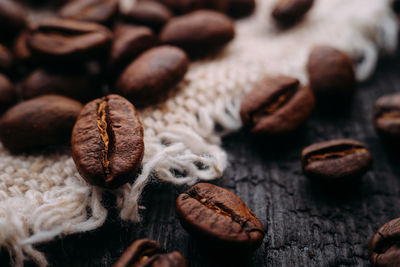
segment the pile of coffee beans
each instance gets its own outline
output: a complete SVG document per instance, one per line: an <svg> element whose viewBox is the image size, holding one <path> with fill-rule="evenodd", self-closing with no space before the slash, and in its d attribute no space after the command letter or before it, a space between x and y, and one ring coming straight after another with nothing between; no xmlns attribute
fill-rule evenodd
<svg viewBox="0 0 400 267"><path fill-rule="evenodd" d="M14 153L40 151L70 142L73 159L82 178L90 184L111 190L134 180L140 170L144 153L143 128L136 110L163 101L174 93L172 89L184 78L191 60L207 57L216 53L235 37L234 19L250 15L256 8L256 0L136 0L132 6L121 8L118 0L71 0L39 1L26 6L11 0L0 0L0 140L6 149ZM286 137L305 126L317 103L336 103L353 95L356 85L353 60L344 52L326 45L318 45L311 50L306 68L310 84L303 84L295 77L280 75L263 77L243 99L240 110L240 116L245 128L258 137ZM183 227L196 238L218 249L237 253L255 250L262 244L265 232L262 224L241 199L228 190L211 184L199 183L180 195L176 201L176 213ZM365 145L355 140L339 139L313 144L303 149L301 156L303 171L313 182L326 185L345 184L359 178L371 167L372 157ZM156 241L143 239L133 242L114 266L189 266L180 252L166 253ZM399 266L400 218L383 225L370 240L370 258L372 266ZM381 97L376 104L374 116L375 127L382 136L396 142L400 142L400 93ZM277 0L270 16L281 31L300 23L314 5L314 0Z"/></svg>

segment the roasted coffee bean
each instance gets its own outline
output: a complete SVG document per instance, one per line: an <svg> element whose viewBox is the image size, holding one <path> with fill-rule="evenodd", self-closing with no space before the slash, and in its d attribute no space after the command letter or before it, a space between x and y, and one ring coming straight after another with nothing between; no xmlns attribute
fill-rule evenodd
<svg viewBox="0 0 400 267"><path fill-rule="evenodd" d="M17 60L22 61L29 61L31 58L31 52L28 46L28 45L27 41L30 35L29 31L22 31L15 40L14 42L13 49L14 54Z"/></svg>
<svg viewBox="0 0 400 267"><path fill-rule="evenodd" d="M59 14L62 18L76 20L92 22L101 23L106 23L110 21L116 14L118 10L118 0L75 0L69 2L65 5L59 10Z"/></svg>
<svg viewBox="0 0 400 267"><path fill-rule="evenodd" d="M16 91L14 86L9 80L6 76L0 73L0 113L2 113L3 112L14 104L15 104L17 100Z"/></svg>
<svg viewBox="0 0 400 267"><path fill-rule="evenodd" d="M227 11L229 15L233 17L238 18L244 17L249 15L252 14L256 6L256 4L255 0L230 0L229 2L228 11Z"/></svg>
<svg viewBox="0 0 400 267"><path fill-rule="evenodd" d="M50 72L44 69L38 69L34 71L23 81L21 90L22 98L27 99L46 94L57 94L66 96L82 101L88 100L91 95L91 84L90 80L87 75L80 73L70 73L62 74L55 72Z"/></svg>
<svg viewBox="0 0 400 267"><path fill-rule="evenodd" d="M240 114L244 126L249 128L252 133L258 135L278 135L290 133L303 124L310 116L314 107L315 100L311 90L308 86L302 86L296 78L285 76L277 76L275 77L267 77L256 85L244 98L241 105Z"/></svg>
<svg viewBox="0 0 400 267"><path fill-rule="evenodd" d="M353 69L352 60L346 54L341 51L329 46L317 46L312 49L307 64L307 69L310 85L317 97L321 98L325 98L329 101L336 97L345 98L353 94L355 87L355 74Z"/></svg>
<svg viewBox="0 0 400 267"><path fill-rule="evenodd" d="M375 127L379 133L393 140L400 141L400 93L394 93L387 95L383 96L378 99L375 106L374 117L374 123Z"/></svg>
<svg viewBox="0 0 400 267"><path fill-rule="evenodd" d="M201 9L205 8L206 4L206 0L156 0L159 2L163 4L172 10L179 14L182 14L194 11L195 10Z"/></svg>
<svg viewBox="0 0 400 267"><path fill-rule="evenodd" d="M205 0L205 7L206 9L210 9L218 11L224 13L226 13L228 10L231 0Z"/></svg>
<svg viewBox="0 0 400 267"><path fill-rule="evenodd" d="M148 49L155 44L156 39L151 29L141 26L134 26L128 25L120 24L115 27L114 32L114 37L111 49L111 53L109 63L111 69L120 69L124 67L129 63L142 52Z"/></svg>
<svg viewBox="0 0 400 267"><path fill-rule="evenodd" d="M116 267L129 267L133 266L138 267L187 267L187 263L185 259L180 252L165 253L161 247L159 242L148 239L139 239L133 243L128 248L123 254L120 258L113 266Z"/></svg>
<svg viewBox="0 0 400 267"><path fill-rule="evenodd" d="M116 95L107 95L109 96L94 100L85 105L81 112L73 129L71 141L72 147L72 155L77 168L82 177L90 184L107 188L115 188L129 181L134 179L137 172L141 165L144 152L143 129L139 118L134 106L123 97Z"/></svg>
<svg viewBox="0 0 400 267"><path fill-rule="evenodd" d="M175 17L168 22L161 32L159 37L161 42L181 47L193 57L203 56L222 47L234 38L234 25L232 20L223 14L213 11L201 10L183 16Z"/></svg>
<svg viewBox="0 0 400 267"><path fill-rule="evenodd" d="M28 151L34 149L40 149L45 146L61 144L68 140L71 134L71 130L82 107L81 103L66 97L55 95L45 95L18 104L6 111L0 120L0 139L5 147L10 150L16 152Z"/></svg>
<svg viewBox="0 0 400 267"><path fill-rule="evenodd" d="M313 144L303 149L301 156L302 165L304 173L311 178L321 181L341 181L359 177L367 171L371 165L372 161L372 156L365 146L365 145L357 141L345 139L337 139Z"/></svg>
<svg viewBox="0 0 400 267"><path fill-rule="evenodd" d="M161 98L167 96L169 91L183 78L188 68L189 61L184 51L176 47L168 46L161 46L150 49L141 55L126 68L117 81L116 86L118 93L123 95L128 98L131 102L138 106L144 106L156 102Z"/></svg>
<svg viewBox="0 0 400 267"><path fill-rule="evenodd" d="M133 22L151 27L155 30L159 30L167 21L171 19L173 15L171 11L167 7L160 3L155 1L139 1L131 8L122 14L124 18L128 20Z"/></svg>
<svg viewBox="0 0 400 267"><path fill-rule="evenodd" d="M236 195L225 189L211 184L199 183L188 190L184 193L179 195L176 201L176 210L180 221L183 227L190 233L212 244L226 248L232 248L245 250L258 248L262 243L265 233L261 223L242 201Z"/></svg>
<svg viewBox="0 0 400 267"><path fill-rule="evenodd" d="M13 64L13 56L10 50L5 46L1 44L0 45L0 71L8 71L12 68Z"/></svg>
<svg viewBox="0 0 400 267"><path fill-rule="evenodd" d="M16 1L6 0L1 0L0 3L0 39L4 40L11 36L13 36L20 30L25 27L26 23L25 18L27 17L24 10Z"/></svg>
<svg viewBox="0 0 400 267"><path fill-rule="evenodd" d="M292 25L300 21L304 16L311 8L313 4L314 0L278 0L278 1L272 12L272 16L279 25L283 27L287 27Z"/></svg>
<svg viewBox="0 0 400 267"><path fill-rule="evenodd" d="M54 19L47 19L37 25L28 39L28 47L31 49L32 53L41 59L53 60L57 61L59 60L74 61L78 60L82 61L95 56L100 56L105 53L106 53L111 43L112 34L107 28L95 23L83 22L70 20Z"/></svg>
<svg viewBox="0 0 400 267"><path fill-rule="evenodd" d="M385 224L379 228L375 234L371 238L369 244L369 250L370 262L372 267L395 267L400 266L400 218L398 218L390 221Z"/></svg>

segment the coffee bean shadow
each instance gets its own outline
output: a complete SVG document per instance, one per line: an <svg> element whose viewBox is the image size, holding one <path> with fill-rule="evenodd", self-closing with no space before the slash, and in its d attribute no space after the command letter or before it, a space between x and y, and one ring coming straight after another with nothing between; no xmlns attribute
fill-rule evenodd
<svg viewBox="0 0 400 267"><path fill-rule="evenodd" d="M16 156L30 156L45 157L49 157L53 155L57 155L62 154L71 155L71 148L70 144L66 141L64 144L45 146L38 148L29 149L25 150L10 150L6 149L11 155Z"/></svg>
<svg viewBox="0 0 400 267"><path fill-rule="evenodd" d="M328 119L332 119L346 117L351 113L353 106L354 100L354 96L353 96L346 98L330 97L329 99L323 98L318 98L316 102L316 106L314 112L318 116L320 116Z"/></svg>
<svg viewBox="0 0 400 267"><path fill-rule="evenodd" d="M388 160L392 170L395 172L397 177L400 177L400 141L398 140L392 140L385 138L381 136L380 141L381 145L383 148Z"/></svg>
<svg viewBox="0 0 400 267"><path fill-rule="evenodd" d="M314 180L308 179L305 185L305 191L308 196L316 203L327 205L335 208L341 205L345 205L350 204L354 202L361 202L369 197L369 192L372 192L371 184L370 184L368 179L365 176L359 177L355 179L347 181L339 182L318 182Z"/></svg>

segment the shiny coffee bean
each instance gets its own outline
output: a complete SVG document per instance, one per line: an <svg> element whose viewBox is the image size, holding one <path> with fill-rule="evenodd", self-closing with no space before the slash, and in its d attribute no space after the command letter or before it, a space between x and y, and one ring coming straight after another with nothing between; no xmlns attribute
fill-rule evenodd
<svg viewBox="0 0 400 267"><path fill-rule="evenodd" d="M230 0L227 13L231 16L235 18L239 18L247 16L253 13L254 9L255 11L256 4L255 0Z"/></svg>
<svg viewBox="0 0 400 267"><path fill-rule="evenodd" d="M276 76L266 78L257 84L244 98L241 105L240 114L244 126L249 128L252 133L258 135L280 135L289 133L295 130L304 123L310 116L314 108L315 100L310 88L307 86L302 86L296 78L285 76Z"/></svg>
<svg viewBox="0 0 400 267"><path fill-rule="evenodd" d="M122 14L125 19L141 25L145 25L155 30L159 30L165 23L171 19L173 15L171 11L167 7L160 3L155 1L139 1L131 8Z"/></svg>
<svg viewBox="0 0 400 267"><path fill-rule="evenodd" d="M129 247L127 249L120 258L112 267L133 267L131 266L140 267L187 267L187 263L185 259L180 252L165 253L161 247L159 242L148 239L138 239Z"/></svg>
<svg viewBox="0 0 400 267"><path fill-rule="evenodd" d="M156 40L155 36L151 29L143 26L136 26L120 24L115 27L114 32L114 37L112 45L109 63L110 69L120 69L124 67L129 63L141 53L151 47L155 44Z"/></svg>
<svg viewBox="0 0 400 267"><path fill-rule="evenodd" d="M81 73L66 73L62 74L55 72L51 72L44 69L37 69L30 74L25 79L22 84L21 89L21 94L23 99L28 99L42 95L47 94L57 94L62 95L76 99L82 101L88 100L91 95L91 83L89 78L87 74Z"/></svg>
<svg viewBox="0 0 400 267"><path fill-rule="evenodd" d="M16 152L21 152L44 148L45 146L61 144L68 140L71 134L71 130L82 107L81 103L66 97L55 95L45 95L18 104L7 110L0 120L0 139L5 147L10 150Z"/></svg>
<svg viewBox="0 0 400 267"><path fill-rule="evenodd" d="M160 33L160 42L173 45L180 47L190 54L193 57L200 57L219 49L225 45L234 38L234 25L232 20L223 14L213 11L205 10L201 10L183 16L175 17L168 22Z"/></svg>
<svg viewBox="0 0 400 267"><path fill-rule="evenodd" d="M314 0L278 0L278 1L272 12L272 16L278 24L283 27L287 27L292 25L300 21L311 8L313 4Z"/></svg>
<svg viewBox="0 0 400 267"><path fill-rule="evenodd" d="M388 138L394 141L400 141L400 93L395 93L383 96L378 99L375 106L374 117L374 123L375 127L379 133Z"/></svg>
<svg viewBox="0 0 400 267"><path fill-rule="evenodd" d="M14 104L15 104L17 100L16 91L14 86L6 76L1 73L0 74L0 113L2 113Z"/></svg>
<svg viewBox="0 0 400 267"><path fill-rule="evenodd" d="M1 44L0 45L0 71L10 71L10 70L13 66L14 61L13 56L10 50L5 46Z"/></svg>
<svg viewBox="0 0 400 267"><path fill-rule="evenodd" d="M261 223L242 201L236 195L225 189L211 184L199 183L188 190L184 193L179 195L176 201L176 208L177 214L182 225L188 232L213 245L220 246L223 248L232 248L241 250L256 249L261 245L265 234Z"/></svg>
<svg viewBox="0 0 400 267"><path fill-rule="evenodd" d="M118 0L75 0L69 2L60 9L59 12L60 17L67 19L99 23L106 23L110 21L116 14L118 10Z"/></svg>
<svg viewBox="0 0 400 267"><path fill-rule="evenodd" d="M141 164L144 152L143 129L139 118L134 106L123 97L116 95L107 95L109 96L94 100L85 105L80 114L73 129L71 141L73 158L79 173L90 184L107 188L115 188L125 183L134 179Z"/></svg>
<svg viewBox="0 0 400 267"><path fill-rule="evenodd" d="M0 40L8 39L10 36L14 36L19 31L24 28L26 24L26 20L25 20L27 16L23 8L16 1L8 0L0 0Z"/></svg>
<svg viewBox="0 0 400 267"><path fill-rule="evenodd" d="M325 181L332 182L345 180L359 177L365 173L370 168L372 161L372 156L365 146L365 145L357 141L345 139L337 139L313 144L303 149L301 156L302 165L304 173L309 177L321 181Z"/></svg>
<svg viewBox="0 0 400 267"><path fill-rule="evenodd" d="M50 60L59 61L57 60L70 61L82 61L92 57L104 55L108 50L111 43L112 34L106 27L93 23L59 19L48 19L39 23L33 30L30 37L28 39L28 46L34 55L40 59Z"/></svg>
<svg viewBox="0 0 400 267"><path fill-rule="evenodd" d="M176 47L168 46L161 46L150 49L142 54L129 65L120 76L116 84L117 93L123 95L136 105L142 107L146 105L154 103L168 95L169 91L180 81L182 80L188 68L189 61L184 51Z"/></svg>
<svg viewBox="0 0 400 267"><path fill-rule="evenodd" d="M400 266L400 218L398 218L390 221L385 224L379 228L375 234L371 238L369 244L369 250L370 262L372 267L391 267Z"/></svg>
<svg viewBox="0 0 400 267"><path fill-rule="evenodd" d="M317 46L312 49L307 64L307 69L310 85L317 97L325 99L329 101L336 97L345 98L353 94L355 87L355 75L351 58L341 51L329 46Z"/></svg>

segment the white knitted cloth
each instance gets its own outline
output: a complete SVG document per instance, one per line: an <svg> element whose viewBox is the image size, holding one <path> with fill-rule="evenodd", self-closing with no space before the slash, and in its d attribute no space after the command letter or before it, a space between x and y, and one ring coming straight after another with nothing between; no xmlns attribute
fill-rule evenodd
<svg viewBox="0 0 400 267"><path fill-rule="evenodd" d="M389 0L316 0L314 6L304 21L295 28L282 32L278 31L270 19L271 8L275 1L259 0L256 14L249 18L236 22L236 39L216 58L193 63L184 81L180 84L178 93L161 106L148 108L140 113L145 131L145 154L141 174L132 185L126 185L114 191L122 219L135 222L140 219L138 211L140 197L145 184L154 179L179 184L193 184L200 180L209 180L219 178L227 165L227 156L218 145L222 134L237 130L241 125L238 114L241 98L263 75L281 73L295 76L306 82L304 67L311 47L316 44L329 44L348 52L357 63L357 80L364 80L370 76L376 64L379 51L390 52L395 50L397 43L397 23L391 11ZM44 255L32 246L38 243L48 241L57 236L87 231L100 227L106 219L107 211L101 204L102 190L88 185L81 179L69 154L18 156L10 155L0 144L0 246L6 247L12 255L17 266L21 266L28 257L44 267L47 263Z"/></svg>

